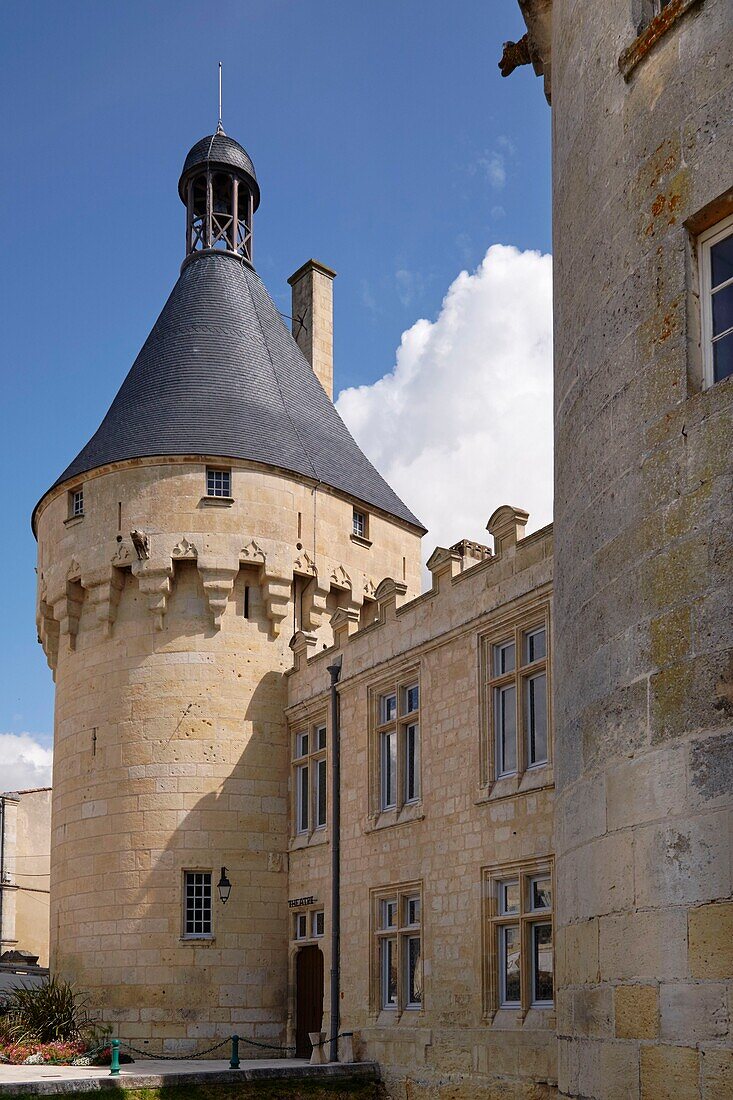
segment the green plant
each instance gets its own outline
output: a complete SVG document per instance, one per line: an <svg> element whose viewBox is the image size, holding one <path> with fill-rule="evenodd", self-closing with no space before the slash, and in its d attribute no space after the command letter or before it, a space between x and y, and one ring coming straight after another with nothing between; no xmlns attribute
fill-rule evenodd
<svg viewBox="0 0 733 1100"><path fill-rule="evenodd" d="M23 986L12 990L8 996L3 1029L8 1038L17 1043L37 1042L42 1043L96 1039L102 1030L88 1014L86 997L77 991L73 984L54 976L35 987Z"/></svg>

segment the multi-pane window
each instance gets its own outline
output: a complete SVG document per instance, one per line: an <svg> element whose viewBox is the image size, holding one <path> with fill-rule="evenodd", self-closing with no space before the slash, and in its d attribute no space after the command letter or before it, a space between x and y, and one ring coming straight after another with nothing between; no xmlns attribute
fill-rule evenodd
<svg viewBox="0 0 733 1100"><path fill-rule="evenodd" d="M506 630L501 636L487 639L485 643L486 699L490 732L488 748L489 774L496 778L516 774L547 763L549 759L548 674L547 669L547 623L544 619L527 628L522 624Z"/></svg>
<svg viewBox="0 0 733 1100"><path fill-rule="evenodd" d="M355 509L353 510L352 529L353 535L359 538L368 539L368 521L366 513Z"/></svg>
<svg viewBox="0 0 733 1100"><path fill-rule="evenodd" d="M375 1001L378 1009L396 1010L419 1009L422 1005L421 898L419 884L382 892L375 895Z"/></svg>
<svg viewBox="0 0 733 1100"><path fill-rule="evenodd" d="M488 1011L514 1007L521 1010L552 1007L554 999L554 968L552 920L553 900L551 863L542 861L486 871L485 880L489 949L488 970Z"/></svg>
<svg viewBox="0 0 733 1100"><path fill-rule="evenodd" d="M396 683L388 689L375 695L375 739L377 762L378 811L399 809L406 804L418 802L420 795L420 728L419 713L420 697L418 680L413 676Z"/></svg>
<svg viewBox="0 0 733 1100"><path fill-rule="evenodd" d="M294 825L296 834L309 834L326 826L327 795L327 731L325 723L315 725L307 730L295 734L293 766L294 796Z"/></svg>
<svg viewBox="0 0 733 1100"><path fill-rule="evenodd" d="M84 515L84 493L83 487L69 492L69 518L79 517Z"/></svg>
<svg viewBox="0 0 733 1100"><path fill-rule="evenodd" d="M733 374L733 215L700 236L700 251L702 330L704 376L707 385L711 385Z"/></svg>
<svg viewBox="0 0 733 1100"><path fill-rule="evenodd" d="M212 876L211 871L184 871L184 935L190 937L205 937L212 935Z"/></svg>
<svg viewBox="0 0 733 1100"><path fill-rule="evenodd" d="M323 909L317 910L304 910L295 913L293 917L293 938L298 941L323 938L325 930L325 914Z"/></svg>
<svg viewBox="0 0 733 1100"><path fill-rule="evenodd" d="M206 473L207 483L207 495L212 497L231 498L231 470L227 469L207 467Z"/></svg>

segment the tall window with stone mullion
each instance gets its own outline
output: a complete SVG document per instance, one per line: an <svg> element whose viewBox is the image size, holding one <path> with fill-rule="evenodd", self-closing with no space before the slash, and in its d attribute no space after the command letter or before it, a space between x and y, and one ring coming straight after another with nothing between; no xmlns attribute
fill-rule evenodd
<svg viewBox="0 0 733 1100"><path fill-rule="evenodd" d="M417 802L420 798L421 789L420 776L420 695L419 684L415 676L411 675L396 682L394 686L376 696L376 732L378 811L398 810L406 804Z"/></svg>
<svg viewBox="0 0 733 1100"><path fill-rule="evenodd" d="M325 723L318 723L304 731L296 733L294 738L293 781L294 802L293 806L294 832L299 835L306 835L325 828L327 815L327 728Z"/></svg>
<svg viewBox="0 0 733 1100"><path fill-rule="evenodd" d="M411 884L378 892L374 896L375 933L374 942L375 1007L377 1011L402 1012L406 1010L419 1010L422 1006L422 904L420 884Z"/></svg>
<svg viewBox="0 0 733 1100"><path fill-rule="evenodd" d="M489 636L484 643L484 663L486 679L486 707L488 719L488 740L489 780L523 773L527 770L547 764L550 758L550 733L548 697L548 623L544 612L541 620L537 615L511 625Z"/></svg>

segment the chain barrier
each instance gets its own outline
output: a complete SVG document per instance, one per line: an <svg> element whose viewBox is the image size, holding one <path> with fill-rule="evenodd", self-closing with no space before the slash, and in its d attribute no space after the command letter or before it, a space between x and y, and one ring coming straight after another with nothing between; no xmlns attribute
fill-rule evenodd
<svg viewBox="0 0 733 1100"><path fill-rule="evenodd" d="M124 1040L120 1040L120 1047L152 1060L192 1060L204 1057L212 1052L230 1044L232 1038L227 1038L212 1046L200 1052L193 1054L173 1055L159 1054L149 1051L143 1050L132 1045Z"/></svg>

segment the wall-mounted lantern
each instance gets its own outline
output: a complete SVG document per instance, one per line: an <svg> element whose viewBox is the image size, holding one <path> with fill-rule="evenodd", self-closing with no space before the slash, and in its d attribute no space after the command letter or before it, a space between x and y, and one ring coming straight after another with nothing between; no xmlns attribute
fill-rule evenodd
<svg viewBox="0 0 733 1100"><path fill-rule="evenodd" d="M217 885L219 896L222 904L226 904L231 892L231 883L228 878L226 868L222 866L220 879Z"/></svg>

